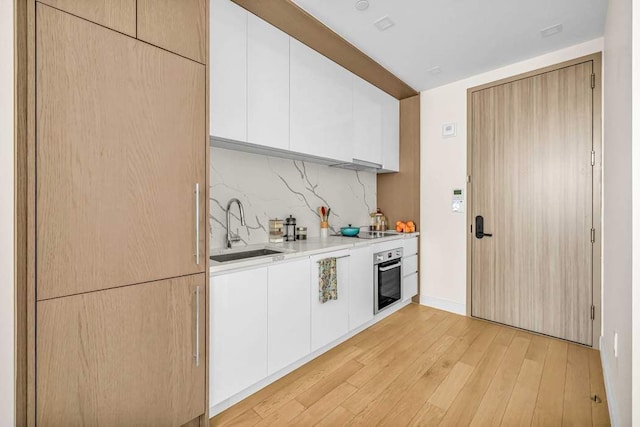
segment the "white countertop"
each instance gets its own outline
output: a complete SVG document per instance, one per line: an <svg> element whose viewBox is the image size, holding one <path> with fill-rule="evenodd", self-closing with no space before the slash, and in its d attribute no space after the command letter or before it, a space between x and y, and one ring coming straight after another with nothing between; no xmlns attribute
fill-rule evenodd
<svg viewBox="0 0 640 427"><path fill-rule="evenodd" d="M270 249L278 250L283 252L278 254L221 263L210 260L210 273L214 275L234 270L239 270L252 267L266 265L277 262L302 257L306 257L327 252L364 246L395 240L400 240L418 236L420 232L412 233L398 233L388 231L389 236L373 239L363 239L335 236L330 236L326 239L314 238L292 242L274 244L270 243L251 245L239 247L231 249L220 249L212 251L212 255L249 251L249 250Z"/></svg>

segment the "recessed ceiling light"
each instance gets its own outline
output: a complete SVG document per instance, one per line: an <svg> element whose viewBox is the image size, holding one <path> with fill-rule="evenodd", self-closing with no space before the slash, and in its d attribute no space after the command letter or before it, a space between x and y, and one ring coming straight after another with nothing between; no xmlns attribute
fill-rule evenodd
<svg viewBox="0 0 640 427"><path fill-rule="evenodd" d="M374 22L374 25L381 31L385 31L390 28L394 26L396 24L387 16L385 16Z"/></svg>
<svg viewBox="0 0 640 427"><path fill-rule="evenodd" d="M437 75L441 73L442 71L440 66L434 66L426 70L429 74L433 75Z"/></svg>
<svg viewBox="0 0 640 427"><path fill-rule="evenodd" d="M540 30L541 37L549 37L557 34L563 31L563 25L561 24L557 24Z"/></svg>
<svg viewBox="0 0 640 427"><path fill-rule="evenodd" d="M367 0L357 0L355 4L355 8L359 11L364 11L368 9L369 7L369 1Z"/></svg>

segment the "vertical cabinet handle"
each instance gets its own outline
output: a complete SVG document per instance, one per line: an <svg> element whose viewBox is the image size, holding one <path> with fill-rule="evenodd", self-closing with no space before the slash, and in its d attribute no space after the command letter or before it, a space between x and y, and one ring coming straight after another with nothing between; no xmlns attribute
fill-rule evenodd
<svg viewBox="0 0 640 427"><path fill-rule="evenodd" d="M200 190L199 183L196 183L195 186L195 259L196 265L200 265Z"/></svg>
<svg viewBox="0 0 640 427"><path fill-rule="evenodd" d="M195 362L195 366L199 368L200 362L200 286L197 286L195 291L196 299L196 314L195 331L196 335L195 340L195 352L194 356Z"/></svg>

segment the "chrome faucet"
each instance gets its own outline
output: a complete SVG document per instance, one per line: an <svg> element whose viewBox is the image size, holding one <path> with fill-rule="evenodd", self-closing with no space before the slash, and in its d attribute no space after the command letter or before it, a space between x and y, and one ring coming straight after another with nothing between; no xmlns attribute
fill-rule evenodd
<svg viewBox="0 0 640 427"><path fill-rule="evenodd" d="M230 220L231 218L230 209L233 203L236 202L239 208L241 226L245 226L245 220L243 206L241 202L237 198L233 198L227 203L226 216L226 226L227 230L226 241L226 245L229 250L232 246L232 242L237 242L241 240L239 234L235 234L231 232L230 227Z"/></svg>

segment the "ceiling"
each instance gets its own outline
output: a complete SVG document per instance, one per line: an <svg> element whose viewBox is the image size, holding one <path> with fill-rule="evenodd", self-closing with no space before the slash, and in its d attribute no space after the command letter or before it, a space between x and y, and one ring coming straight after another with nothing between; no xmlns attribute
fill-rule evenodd
<svg viewBox="0 0 640 427"><path fill-rule="evenodd" d="M293 0L297 4L415 89L421 91L439 86L483 72L602 36L608 0L369 0L369 8L363 12L355 9L356 0ZM385 31L379 31L373 23L386 16L396 24ZM562 24L562 32L543 38L540 30ZM440 72L429 72L439 66Z"/></svg>

